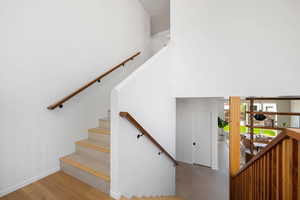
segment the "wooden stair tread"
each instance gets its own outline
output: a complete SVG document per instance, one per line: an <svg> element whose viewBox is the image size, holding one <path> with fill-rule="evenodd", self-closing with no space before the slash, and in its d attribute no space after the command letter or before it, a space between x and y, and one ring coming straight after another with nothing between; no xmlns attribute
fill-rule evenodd
<svg viewBox="0 0 300 200"><path fill-rule="evenodd" d="M96 128L93 128L88 130L88 132L100 134L110 135L110 129L102 128L98 128L100 127Z"/></svg>
<svg viewBox="0 0 300 200"><path fill-rule="evenodd" d="M75 153L72 154L67 156L60 159L62 161L73 166L102 179L105 181L109 182L110 180L110 179L109 175L106 174L102 171L105 171L104 168L103 164L96 160L86 157L80 155Z"/></svg>
<svg viewBox="0 0 300 200"><path fill-rule="evenodd" d="M103 152L110 153L110 145L100 141L96 141L88 139L86 139L76 142L76 144L81 146L84 147L89 148L94 150Z"/></svg>

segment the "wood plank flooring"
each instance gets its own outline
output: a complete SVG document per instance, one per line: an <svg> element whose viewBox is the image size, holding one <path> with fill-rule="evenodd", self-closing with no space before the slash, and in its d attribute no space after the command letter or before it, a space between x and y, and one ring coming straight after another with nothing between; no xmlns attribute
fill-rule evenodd
<svg viewBox="0 0 300 200"><path fill-rule="evenodd" d="M61 171L60 171L27 186L7 195L1 198L0 200L113 200L112 198L90 186L68 175Z"/></svg>

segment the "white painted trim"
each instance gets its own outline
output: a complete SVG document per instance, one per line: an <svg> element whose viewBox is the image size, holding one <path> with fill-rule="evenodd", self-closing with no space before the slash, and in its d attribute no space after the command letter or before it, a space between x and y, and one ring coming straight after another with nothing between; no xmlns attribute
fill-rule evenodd
<svg viewBox="0 0 300 200"><path fill-rule="evenodd" d="M218 170L219 166L218 159L218 126L217 122L218 112L216 112L217 108L217 104L215 110L213 111L211 117L211 168L214 170Z"/></svg>
<svg viewBox="0 0 300 200"><path fill-rule="evenodd" d="M110 191L110 196L115 199L118 200L121 198L121 194L118 192Z"/></svg>
<svg viewBox="0 0 300 200"><path fill-rule="evenodd" d="M28 179L18 184L11 186L7 187L0 191L0 197L2 197L10 193L15 191L28 185L39 180L56 172L60 170L60 167L56 167L56 168L50 170L42 173L39 175Z"/></svg>

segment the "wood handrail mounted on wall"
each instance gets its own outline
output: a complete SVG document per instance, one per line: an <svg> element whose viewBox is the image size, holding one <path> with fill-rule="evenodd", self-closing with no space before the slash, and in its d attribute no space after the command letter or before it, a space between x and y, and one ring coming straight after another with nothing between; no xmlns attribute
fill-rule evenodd
<svg viewBox="0 0 300 200"><path fill-rule="evenodd" d="M47 107L49 110L53 110L57 108L58 107L62 108L64 103L76 95L80 93L92 85L97 82L100 82L105 76L109 75L109 74L122 66L123 66L128 62L141 54L141 52L139 52L137 53L125 60L119 64L101 75L95 79L89 82L73 92L63 98L55 103Z"/></svg>
<svg viewBox="0 0 300 200"><path fill-rule="evenodd" d="M170 160L172 160L175 165L178 165L177 161L158 143L142 126L127 112L120 112L120 114L119 115L124 118L125 118L134 126L142 133L142 135L146 136L153 144L159 148L161 152L165 154Z"/></svg>

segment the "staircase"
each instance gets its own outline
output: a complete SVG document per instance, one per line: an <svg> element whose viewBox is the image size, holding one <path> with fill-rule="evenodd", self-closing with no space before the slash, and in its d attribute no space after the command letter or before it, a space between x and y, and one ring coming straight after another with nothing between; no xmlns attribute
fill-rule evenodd
<svg viewBox="0 0 300 200"><path fill-rule="evenodd" d="M70 175L86 183L107 194L111 193L110 192L110 123L110 119L101 119L99 122L99 127L88 130L88 138L75 143L76 147L75 153L73 153L60 159L61 170ZM91 81L85 84L76 90L57 101L47 107L50 110L54 110L58 108L63 109L65 103L91 86L100 81L111 73L124 66L129 62L141 54L141 52L138 52ZM142 133L138 137L144 136L160 150L158 155L166 155L176 166L177 164L176 160L152 137L128 112L123 112L119 115L125 118ZM171 199L179 199L175 197L161 197L157 198L141 198L144 199ZM170 194L170 191L166 191L165 194ZM109 112L107 116L111 116ZM139 198L133 198L134 200Z"/></svg>
<svg viewBox="0 0 300 200"><path fill-rule="evenodd" d="M123 197L119 200L184 200L182 199L177 197L171 196L167 196L165 197L146 197L140 198L134 197L130 199Z"/></svg>
<svg viewBox="0 0 300 200"><path fill-rule="evenodd" d="M106 119L99 119L99 128L88 129L88 139L81 140L75 143L76 147L76 152L70 155L64 157L60 159L61 169L66 173L90 185L107 194L109 194L110 190L110 120Z"/></svg>

